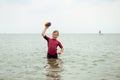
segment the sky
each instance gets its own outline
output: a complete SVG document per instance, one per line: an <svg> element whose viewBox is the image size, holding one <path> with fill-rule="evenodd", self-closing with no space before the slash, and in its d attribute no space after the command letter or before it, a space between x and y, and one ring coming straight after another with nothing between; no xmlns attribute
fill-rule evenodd
<svg viewBox="0 0 120 80"><path fill-rule="evenodd" d="M98 33L99 29L100 30L104 33L120 33L120 0L0 0L0 33L41 33L44 27L44 23L47 22L51 22L52 24L48 30L47 32L49 33L54 30L59 30L61 34L62 33Z"/></svg>

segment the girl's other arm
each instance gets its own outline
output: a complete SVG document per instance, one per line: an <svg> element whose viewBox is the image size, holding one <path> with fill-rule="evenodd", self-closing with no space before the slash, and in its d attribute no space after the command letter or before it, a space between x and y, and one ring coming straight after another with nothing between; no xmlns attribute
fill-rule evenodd
<svg viewBox="0 0 120 80"><path fill-rule="evenodd" d="M62 49L58 52L58 54L62 54L64 50L64 48L60 48Z"/></svg>

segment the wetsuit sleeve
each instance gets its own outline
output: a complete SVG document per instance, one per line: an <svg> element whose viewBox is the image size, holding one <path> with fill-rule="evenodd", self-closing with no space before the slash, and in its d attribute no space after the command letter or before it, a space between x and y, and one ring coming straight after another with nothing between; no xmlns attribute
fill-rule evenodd
<svg viewBox="0 0 120 80"><path fill-rule="evenodd" d="M48 41L49 37L45 35L44 38L45 39Z"/></svg>
<svg viewBox="0 0 120 80"><path fill-rule="evenodd" d="M62 49L63 47L63 45L59 42L58 46Z"/></svg>

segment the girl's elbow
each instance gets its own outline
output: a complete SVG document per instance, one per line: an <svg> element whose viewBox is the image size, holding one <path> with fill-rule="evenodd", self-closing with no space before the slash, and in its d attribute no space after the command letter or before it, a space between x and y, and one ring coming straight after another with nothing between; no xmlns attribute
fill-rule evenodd
<svg viewBox="0 0 120 80"><path fill-rule="evenodd" d="M40 34L43 36L46 34L42 33Z"/></svg>

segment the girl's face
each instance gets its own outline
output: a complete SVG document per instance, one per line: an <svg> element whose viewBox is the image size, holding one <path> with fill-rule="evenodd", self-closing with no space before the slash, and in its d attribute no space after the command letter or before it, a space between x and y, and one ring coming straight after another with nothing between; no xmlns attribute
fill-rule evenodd
<svg viewBox="0 0 120 80"><path fill-rule="evenodd" d="M58 32L54 32L53 34L52 32L52 36L54 39L58 38L59 34Z"/></svg>

